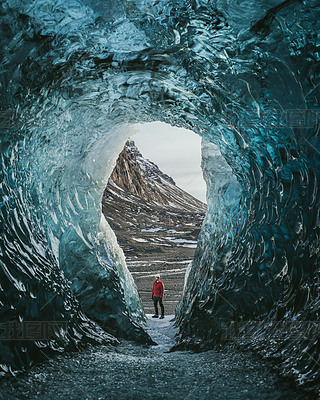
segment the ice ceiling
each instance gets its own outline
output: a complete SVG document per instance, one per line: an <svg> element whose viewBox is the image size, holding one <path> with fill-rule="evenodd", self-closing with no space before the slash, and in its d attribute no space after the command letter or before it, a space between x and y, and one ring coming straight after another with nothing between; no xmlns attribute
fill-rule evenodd
<svg viewBox="0 0 320 400"><path fill-rule="evenodd" d="M180 329L178 348L206 349L221 341L234 321L239 329L236 339L241 343L277 359L280 372L294 376L298 383L308 385L319 383L319 331L313 332L319 317L319 201L318 184L320 169L318 109L320 7L317 1L261 1L195 0L119 1L7 0L0 4L1 34L1 203L0 298L2 374L17 370L47 355L78 347L85 342L116 342L120 336L143 342L151 342L143 328L143 316L138 295L114 235L102 217L100 202L107 178L125 141L139 122L161 121L188 128L207 140L203 150L203 167L209 191L209 208L193 263L188 272L184 295L177 312ZM18 321L26 329L18 336L10 336ZM48 321L57 321L48 341ZM212 142L216 144L224 157L218 157Z"/></svg>

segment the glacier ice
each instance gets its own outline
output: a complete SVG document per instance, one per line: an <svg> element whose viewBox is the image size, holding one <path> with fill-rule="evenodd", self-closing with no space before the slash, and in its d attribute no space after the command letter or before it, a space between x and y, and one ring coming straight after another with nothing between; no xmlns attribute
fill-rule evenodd
<svg viewBox="0 0 320 400"><path fill-rule="evenodd" d="M88 340L117 342L110 334L145 341L150 340L143 329L144 319L136 290L116 241L106 222L101 220L100 201L107 178L124 143L136 123L158 120L190 129L203 137L203 167L208 187L208 212L177 314L180 330L178 347L205 349L220 341L232 322L250 327L239 332L240 342L278 360L280 372L294 376L298 383L311 385L319 382L319 337L317 327L319 316L319 139L319 34L320 8L318 2L281 1L177 0L144 1L124 0L94 1L6 0L0 4L1 34L0 108L1 122L1 227L0 280L1 322L5 332L17 321L65 321L68 328L55 334L51 340L14 340L2 335L0 363L3 373L21 368L40 358L43 351L56 352ZM283 335L293 320L301 335L293 347L291 334ZM218 147L224 159L217 155L214 145Z"/></svg>

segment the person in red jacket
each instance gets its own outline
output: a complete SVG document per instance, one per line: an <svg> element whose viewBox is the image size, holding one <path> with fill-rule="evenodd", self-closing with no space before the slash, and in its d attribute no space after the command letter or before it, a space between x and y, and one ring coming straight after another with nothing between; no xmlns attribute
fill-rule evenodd
<svg viewBox="0 0 320 400"><path fill-rule="evenodd" d="M159 314L158 309L158 301L161 309L161 314L160 319L164 319L164 308L163 303L164 289L164 285L162 281L160 279L160 275L156 273L155 277L155 281L153 285L152 296L154 302L155 316L154 314L152 318L158 318Z"/></svg>

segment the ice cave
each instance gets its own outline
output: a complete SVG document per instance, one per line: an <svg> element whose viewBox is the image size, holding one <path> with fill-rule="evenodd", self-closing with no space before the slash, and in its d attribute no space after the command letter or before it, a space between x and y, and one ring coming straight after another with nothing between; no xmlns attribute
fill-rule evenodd
<svg viewBox="0 0 320 400"><path fill-rule="evenodd" d="M176 311L178 334L172 354L187 350L200 352L232 345L275 363L278 373L303 390L320 393L319 289L319 211L320 145L319 141L320 27L320 3L315 0L270 0L266 1L206 0L1 0L0 5L1 32L0 109L1 148L0 355L0 374L4 379L55 355L74 354L88 344L115 344L124 339L144 345L153 342L144 328L145 319L136 289L115 236L101 213L102 194L123 145L139 123L160 121L189 129L203 138L202 161L208 196L208 209L199 238L194 259L187 273L183 296ZM223 157L217 156L217 146Z"/></svg>

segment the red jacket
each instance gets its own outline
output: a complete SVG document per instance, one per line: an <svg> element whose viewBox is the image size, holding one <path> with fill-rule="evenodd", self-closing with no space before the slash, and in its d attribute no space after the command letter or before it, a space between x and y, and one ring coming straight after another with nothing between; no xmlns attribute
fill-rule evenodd
<svg viewBox="0 0 320 400"><path fill-rule="evenodd" d="M159 281L155 281L153 285L152 296L160 296L162 299L164 295L164 285L162 281L158 280Z"/></svg>

